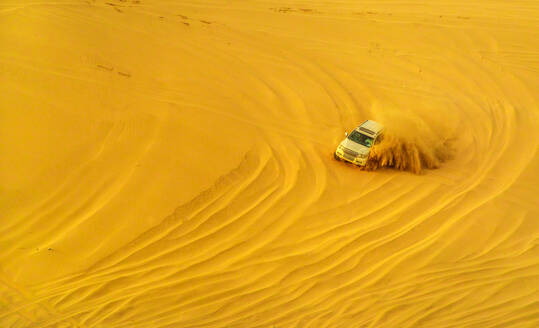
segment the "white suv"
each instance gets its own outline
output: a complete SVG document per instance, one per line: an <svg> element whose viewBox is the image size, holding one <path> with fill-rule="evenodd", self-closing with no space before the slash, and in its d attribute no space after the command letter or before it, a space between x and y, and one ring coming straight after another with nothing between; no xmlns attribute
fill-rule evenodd
<svg viewBox="0 0 539 328"><path fill-rule="evenodd" d="M355 129L349 134L345 132L346 137L339 145L334 155L335 159L339 160L342 159L351 163L361 166L365 165L371 149L371 146L378 143L382 140L384 127L381 124L371 120L367 120Z"/></svg>

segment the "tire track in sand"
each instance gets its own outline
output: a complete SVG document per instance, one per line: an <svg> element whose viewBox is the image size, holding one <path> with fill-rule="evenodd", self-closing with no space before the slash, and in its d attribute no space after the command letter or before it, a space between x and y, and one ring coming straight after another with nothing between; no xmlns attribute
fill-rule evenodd
<svg viewBox="0 0 539 328"><path fill-rule="evenodd" d="M16 316L16 311L51 303L56 311L40 322L40 327L55 327L71 321L89 326L126 327L456 327L534 326L537 322L537 241L536 208L518 208L506 199L508 194L518 198L516 190L536 160L538 137L537 97L533 91L538 81L528 74L536 69L532 54L537 52L532 43L519 55L507 55L512 42L502 31L527 30L511 19L517 10L511 7L499 15L504 24L485 14L479 21L475 6L454 8L449 4L425 8L425 14L414 11L415 0L390 11L383 4L365 3L316 6L317 15L268 13L267 4L226 8L214 0L204 4L158 5L143 11L125 11L120 18L159 15L166 10L221 23L181 29L182 45L163 46L172 35L154 26L159 47L180 52L190 61L207 63L199 72L195 66L189 82L202 90L183 90L174 84L184 80L168 80L161 95L150 86L145 92L178 105L192 104L201 110L257 129L261 140L238 167L217 181L213 187L178 208L158 224L85 271L28 287L33 296L12 306L5 318ZM353 127L363 118L378 118L390 128L406 126L424 140L458 132L458 156L436 171L417 176L385 170L367 173L331 161L331 153L345 130ZM69 210L58 200L51 197L42 215ZM388 14L355 15L359 4L364 12ZM218 5L226 14L216 14L211 4ZM22 234L31 224L16 226ZM145 28L132 20L133 30ZM399 28L399 37L388 32ZM439 16L452 17L441 22Z"/></svg>

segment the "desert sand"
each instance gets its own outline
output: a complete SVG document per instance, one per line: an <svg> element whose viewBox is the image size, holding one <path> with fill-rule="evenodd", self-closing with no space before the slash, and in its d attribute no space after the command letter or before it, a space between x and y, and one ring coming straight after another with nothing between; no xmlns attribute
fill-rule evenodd
<svg viewBox="0 0 539 328"><path fill-rule="evenodd" d="M2 0L0 10L0 327L43 327L158 328L243 327L399 327L539 327L539 3L535 1L361 1L294 1ZM345 133L369 118L383 123L389 133L432 157L434 165L412 172L383 167L368 172L334 160L332 154Z"/></svg>

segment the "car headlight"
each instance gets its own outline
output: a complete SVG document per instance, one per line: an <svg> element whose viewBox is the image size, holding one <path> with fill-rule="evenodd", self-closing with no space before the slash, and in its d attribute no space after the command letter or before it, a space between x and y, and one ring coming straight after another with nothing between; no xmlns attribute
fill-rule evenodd
<svg viewBox="0 0 539 328"><path fill-rule="evenodd" d="M341 145L339 145L337 149L338 152L343 153L344 151L344 147Z"/></svg>

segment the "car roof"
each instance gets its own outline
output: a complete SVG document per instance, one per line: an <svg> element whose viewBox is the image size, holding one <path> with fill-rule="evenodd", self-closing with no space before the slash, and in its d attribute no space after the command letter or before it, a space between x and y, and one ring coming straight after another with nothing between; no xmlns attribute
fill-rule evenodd
<svg viewBox="0 0 539 328"><path fill-rule="evenodd" d="M364 122L363 123L355 129L358 130L358 131L374 137L375 137L382 132L384 128L382 124L379 123L372 120L368 120Z"/></svg>

